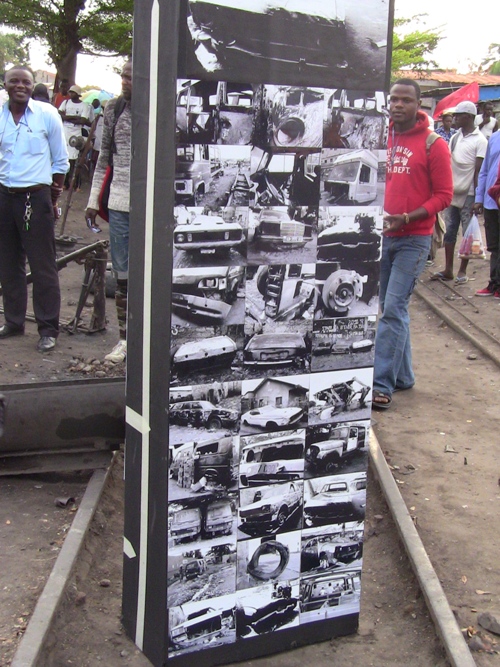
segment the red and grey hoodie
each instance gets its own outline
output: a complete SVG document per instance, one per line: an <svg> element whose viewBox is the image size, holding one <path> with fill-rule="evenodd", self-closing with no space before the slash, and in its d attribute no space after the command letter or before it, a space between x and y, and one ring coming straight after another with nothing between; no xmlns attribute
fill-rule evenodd
<svg viewBox="0 0 500 667"><path fill-rule="evenodd" d="M403 226L396 232L386 232L386 236L425 235L432 234L437 213L449 206L453 195L453 184L449 146L441 137L437 138L427 151L426 138L430 133L428 115L419 110L417 114L417 121L414 127L402 133L396 133L392 120L389 126L384 209L387 214L398 214L409 213L420 207L424 207L428 211L428 216Z"/></svg>

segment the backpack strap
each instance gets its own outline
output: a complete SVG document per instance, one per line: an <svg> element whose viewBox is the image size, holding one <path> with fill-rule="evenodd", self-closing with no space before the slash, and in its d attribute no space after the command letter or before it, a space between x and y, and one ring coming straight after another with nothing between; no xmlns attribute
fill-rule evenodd
<svg viewBox="0 0 500 667"><path fill-rule="evenodd" d="M439 134L433 131L432 131L427 135L426 140L426 151L428 158L430 154L430 149L436 140L440 138Z"/></svg>

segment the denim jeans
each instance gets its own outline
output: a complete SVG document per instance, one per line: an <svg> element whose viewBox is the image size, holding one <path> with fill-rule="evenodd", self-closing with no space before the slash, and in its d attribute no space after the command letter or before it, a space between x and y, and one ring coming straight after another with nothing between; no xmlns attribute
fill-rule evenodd
<svg viewBox="0 0 500 667"><path fill-rule="evenodd" d="M375 347L374 378L374 388L390 396L396 388L408 388L414 385L415 379L412 367L410 332L409 301L417 279L423 270L430 250L432 236L423 236L411 235L402 237L383 237L380 290L380 301L381 315L379 319Z"/></svg>
<svg viewBox="0 0 500 667"><path fill-rule="evenodd" d="M456 243L459 228L462 227L462 235L464 235L472 217L472 208L474 204L475 198L473 195L467 195L465 202L462 208L455 206L450 206L444 210L443 214L446 224L446 231L444 237L444 243Z"/></svg>
<svg viewBox="0 0 500 667"><path fill-rule="evenodd" d="M109 209L110 242L111 260L113 270L117 278L124 280L128 278L129 239L129 213Z"/></svg>

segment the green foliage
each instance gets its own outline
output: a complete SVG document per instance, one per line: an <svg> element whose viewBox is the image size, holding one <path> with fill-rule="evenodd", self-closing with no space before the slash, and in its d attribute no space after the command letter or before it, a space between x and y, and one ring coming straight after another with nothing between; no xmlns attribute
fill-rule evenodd
<svg viewBox="0 0 500 667"><path fill-rule="evenodd" d="M0 23L18 30L27 39L37 40L47 45L50 59L54 62L60 76L73 79L76 66L76 58L79 53L95 55L127 55L131 53L132 44L133 0L36 0L0 0Z"/></svg>
<svg viewBox="0 0 500 667"><path fill-rule="evenodd" d="M418 26L425 14L420 15L416 15L410 18L395 18L394 24L392 62L391 69L393 73L401 69L422 70L432 68L437 68L437 63L429 57L438 45L442 37L439 29L412 30L408 31L408 26L413 27Z"/></svg>
<svg viewBox="0 0 500 667"><path fill-rule="evenodd" d="M28 50L26 40L20 35L12 33L6 33L4 34L0 34L0 77L12 64L28 65L28 58L27 60Z"/></svg>
<svg viewBox="0 0 500 667"><path fill-rule="evenodd" d="M500 44L496 43L490 44L486 58L481 62L481 68L491 74L497 75L500 74Z"/></svg>

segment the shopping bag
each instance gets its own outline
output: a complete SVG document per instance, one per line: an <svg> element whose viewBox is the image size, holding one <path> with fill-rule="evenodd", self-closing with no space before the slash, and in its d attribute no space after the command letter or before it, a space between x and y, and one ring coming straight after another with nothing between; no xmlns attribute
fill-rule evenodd
<svg viewBox="0 0 500 667"><path fill-rule="evenodd" d="M464 235L458 251L458 257L462 259L485 259L485 251L478 219L474 214L471 219Z"/></svg>

